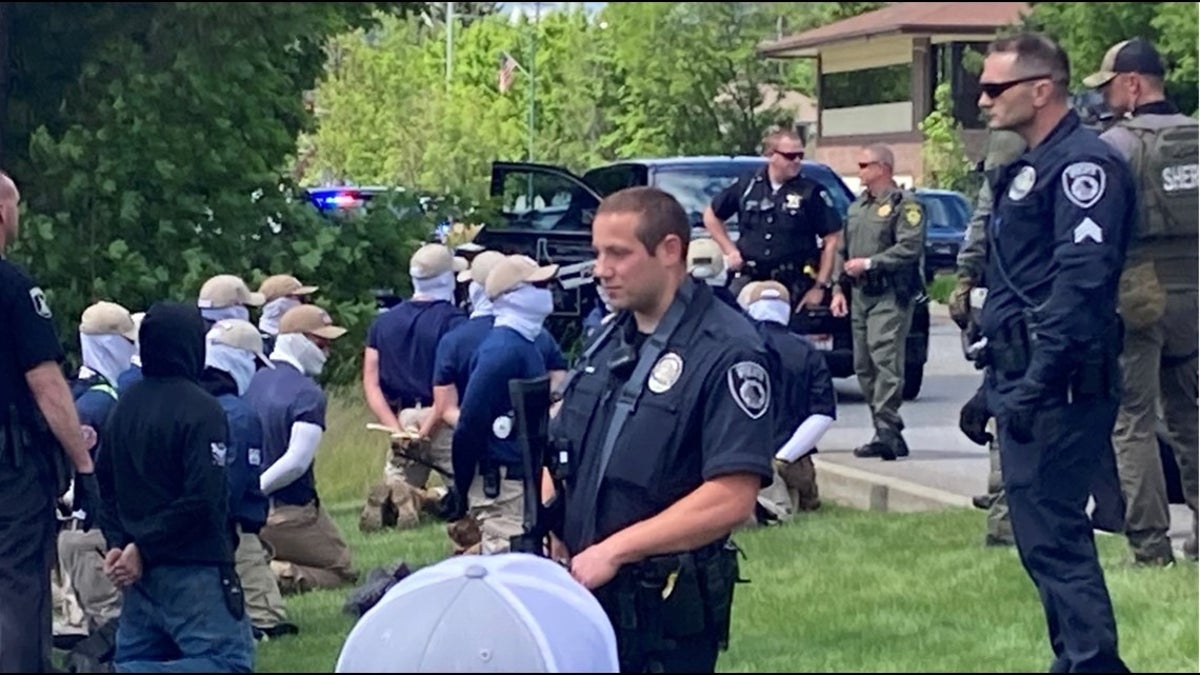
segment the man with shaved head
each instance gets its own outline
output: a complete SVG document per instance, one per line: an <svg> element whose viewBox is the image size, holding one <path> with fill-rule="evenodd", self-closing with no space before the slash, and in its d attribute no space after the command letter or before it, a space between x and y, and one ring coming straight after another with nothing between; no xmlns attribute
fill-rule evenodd
<svg viewBox="0 0 1200 675"><path fill-rule="evenodd" d="M16 239L19 229L19 191L13 179L0 170L0 324L6 328L0 333L0 558L0 672L49 672L52 628L50 581L56 538L55 499L65 491L70 477L68 458L75 471L74 505L85 514L82 530L89 531L95 514L98 492L89 448L96 443L94 433L85 438L71 392L60 368L64 354L53 325L51 310L41 289L21 268L2 257L7 246Z"/></svg>
<svg viewBox="0 0 1200 675"><path fill-rule="evenodd" d="M922 206L913 193L898 187L894 180L894 155L888 146L876 144L862 148L858 157L859 177L866 189L848 210L846 232L834 270L835 283L830 308L834 316L850 315L853 344L854 369L871 412L875 434L869 442L853 451L857 457L893 460L910 454L901 432L904 425L899 413L904 386L905 345L917 297L923 290L921 267L926 222Z"/></svg>

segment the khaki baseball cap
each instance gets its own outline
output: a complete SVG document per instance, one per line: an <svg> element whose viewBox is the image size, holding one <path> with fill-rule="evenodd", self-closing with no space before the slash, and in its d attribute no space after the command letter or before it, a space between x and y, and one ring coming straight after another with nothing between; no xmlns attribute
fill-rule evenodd
<svg viewBox="0 0 1200 675"><path fill-rule="evenodd" d="M270 362L263 350L263 343L261 335L255 326L246 321L238 319L224 319L216 322L207 334L208 338L216 343L222 344L252 353L266 366L273 368L274 364Z"/></svg>
<svg viewBox="0 0 1200 675"><path fill-rule="evenodd" d="M1119 74L1132 73L1161 76L1165 75L1165 69L1160 55L1153 45L1141 38L1135 38L1118 43L1111 47L1103 57L1099 70L1083 79L1083 85L1093 89L1102 88Z"/></svg>
<svg viewBox="0 0 1200 675"><path fill-rule="evenodd" d="M751 289L746 298L746 305L747 307L757 301L769 299L776 300L781 300L790 304L790 294L786 287L779 282L775 281L761 281L747 287Z"/></svg>
<svg viewBox="0 0 1200 675"><path fill-rule="evenodd" d="M261 284L258 291L263 297L265 301L269 302L282 297L310 295L318 290L319 286L308 286L303 284L294 276L283 274L269 276Z"/></svg>
<svg viewBox="0 0 1200 675"><path fill-rule="evenodd" d="M82 314L79 329L80 333L92 335L121 335L130 340L137 340L138 326L127 309L116 303L105 301L99 301L86 308Z"/></svg>
<svg viewBox="0 0 1200 675"><path fill-rule="evenodd" d="M493 250L486 250L479 253L472 259L469 269L463 271L458 274L457 280L461 283L473 281L483 285L494 267L506 257L501 253Z"/></svg>
<svg viewBox="0 0 1200 675"><path fill-rule="evenodd" d="M435 277L448 272L460 272L467 270L469 266L465 258L454 256L449 248L444 245L431 243L423 245L410 257L410 275L415 278L424 279Z"/></svg>
<svg viewBox="0 0 1200 675"><path fill-rule="evenodd" d="M337 339L346 333L347 329L334 325L330 316L325 310L315 305L307 304L291 308L282 316L279 326L279 334L299 333L304 334L310 334L330 340Z"/></svg>
<svg viewBox="0 0 1200 675"><path fill-rule="evenodd" d="M540 266L531 258L521 255L510 255L497 262L487 277L485 284L485 289L489 299L494 299L524 283L536 283L548 281L554 277L558 270L558 264Z"/></svg>
<svg viewBox="0 0 1200 675"><path fill-rule="evenodd" d="M252 292L240 277L233 275L218 275L207 280L200 291L197 305L201 308L214 309L238 305L259 306L265 304L265 297L260 293Z"/></svg>
<svg viewBox="0 0 1200 675"><path fill-rule="evenodd" d="M724 269L724 255L718 243L711 238L705 237L692 240L689 244L687 258L687 267L690 274L697 266L711 266L713 275L719 275Z"/></svg>

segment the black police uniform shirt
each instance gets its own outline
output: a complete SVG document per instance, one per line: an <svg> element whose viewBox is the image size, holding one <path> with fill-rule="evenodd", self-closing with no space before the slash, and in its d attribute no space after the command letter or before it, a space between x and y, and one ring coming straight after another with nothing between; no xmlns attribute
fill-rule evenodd
<svg viewBox="0 0 1200 675"><path fill-rule="evenodd" d="M764 488L773 478L771 461L774 451L774 403L764 342L750 321L715 297L708 285L688 278L694 293L680 324L650 372L635 411L625 421L603 476L598 475L600 458L617 398L626 381L609 370L609 364L622 342L621 333L628 330L639 349L649 336L638 334L630 316L623 316L588 362L579 364L552 427L555 436L569 440L576 472L567 491L564 541L574 554L632 524L653 517L712 478L745 472L758 476ZM587 509L588 489L601 480L594 514ZM586 519L595 517L595 539L584 541Z"/></svg>
<svg viewBox="0 0 1200 675"><path fill-rule="evenodd" d="M543 351L511 327L493 327L474 354L468 381L460 406L460 417L453 435L452 460L456 489L465 496L482 460L486 459L507 468L507 477L513 479L521 478L522 455L516 440L508 385L510 380L536 378L547 373Z"/></svg>
<svg viewBox="0 0 1200 675"><path fill-rule="evenodd" d="M467 315L462 309L445 300L406 300L377 316L368 330L367 346L379 352L379 385L385 398L394 409L432 406L432 383L436 350L439 342L448 332L466 321Z"/></svg>
<svg viewBox="0 0 1200 675"><path fill-rule="evenodd" d="M443 336L437 347L433 378L433 387L454 385L461 400L466 391L474 355L480 346L491 332L495 317L489 315L470 318ZM534 345L542 355L546 371L566 370L568 366L566 359L559 346L544 328L535 339Z"/></svg>
<svg viewBox="0 0 1200 675"><path fill-rule="evenodd" d="M774 441L776 451L790 440L801 423L812 415L824 415L836 420L836 396L831 374L822 354L810 346L805 339L792 333L784 326L772 321L763 321L758 323L759 330L767 344L771 365L777 411Z"/></svg>
<svg viewBox="0 0 1200 675"><path fill-rule="evenodd" d="M157 303L149 309L139 331L144 349L144 378L120 397L102 433L96 468L101 505L98 521L109 548L123 548L130 542L136 543L146 568L167 564L232 565L235 542L228 515L228 489L226 476L227 422L219 402L197 384L205 357L205 328L196 307L175 303Z"/></svg>
<svg viewBox="0 0 1200 675"><path fill-rule="evenodd" d="M285 454L290 442L292 427L297 422L312 424L326 430L326 394L315 381L289 362L273 360L274 368L261 368L253 376L243 398L257 414L262 426L263 435L264 471ZM314 471L312 464L294 481L268 495L269 499L284 505L304 506L317 500Z"/></svg>
<svg viewBox="0 0 1200 675"><path fill-rule="evenodd" d="M260 481L263 468L263 436L261 423L256 413L237 393L237 384L228 373L208 366L202 373L200 383L202 387L217 399L226 415L229 433L226 445L227 478L229 487L229 513L234 522L246 533L258 533L265 524L269 510L269 501L261 490Z"/></svg>
<svg viewBox="0 0 1200 675"><path fill-rule="evenodd" d="M1025 377L1010 384L1018 387L1025 406L1051 395L1065 395L1067 377L1087 348L1097 342L1116 321L1117 288L1136 211L1135 185L1128 166L1115 149L1082 125L1077 113L1069 112L1041 143L1008 166L995 192L996 203L988 230L988 278L999 280L989 285L989 295L981 314L981 331L994 346L1002 332L1021 322L1027 306L1005 277L1038 307L1039 323Z"/></svg>
<svg viewBox="0 0 1200 675"><path fill-rule="evenodd" d="M748 176L741 178L714 197L711 206L715 215L725 222L736 214L739 236L736 246L746 262L794 262L801 266L817 255L820 238L842 229L842 220L825 188L820 183L804 176L802 172L774 190L765 167Z"/></svg>
<svg viewBox="0 0 1200 675"><path fill-rule="evenodd" d="M66 358L54 328L51 310L43 292L20 267L7 260L0 259L0 318L3 322L3 328L0 332L0 402L3 406L0 416L6 415L9 406L14 405L24 421L31 421L34 410L34 402L25 378L26 373L41 363L48 362L60 363Z"/></svg>

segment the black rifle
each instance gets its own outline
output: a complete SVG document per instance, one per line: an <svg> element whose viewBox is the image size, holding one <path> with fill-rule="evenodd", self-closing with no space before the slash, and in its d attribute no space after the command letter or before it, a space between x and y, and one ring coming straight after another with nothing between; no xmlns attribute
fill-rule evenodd
<svg viewBox="0 0 1200 675"><path fill-rule="evenodd" d="M524 503L523 532L510 540L511 551L545 556L548 546L548 537L553 527L555 519L561 517L562 501L562 488L558 479L560 458L565 465L565 457L559 458L553 454L548 432L551 397L549 375L544 375L536 378L509 380L509 391L513 408L515 437L522 454L522 472L524 483ZM542 504L541 493L543 468L549 468L555 480L556 492L548 504Z"/></svg>

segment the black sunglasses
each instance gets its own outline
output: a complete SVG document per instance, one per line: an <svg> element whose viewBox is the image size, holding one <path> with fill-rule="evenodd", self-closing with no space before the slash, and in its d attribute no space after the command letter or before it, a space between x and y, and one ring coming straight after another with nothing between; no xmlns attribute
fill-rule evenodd
<svg viewBox="0 0 1200 675"><path fill-rule="evenodd" d="M859 162L857 165L860 170L879 163L880 162Z"/></svg>
<svg viewBox="0 0 1200 675"><path fill-rule="evenodd" d="M795 161L803 159L805 154L803 151L797 152L787 152L776 150L775 153L786 159L790 161Z"/></svg>
<svg viewBox="0 0 1200 675"><path fill-rule="evenodd" d="M1004 82L994 83L980 83L980 90L990 98L995 99L1002 95L1006 91L1019 84L1035 81L1037 80L1051 78L1051 74L1042 74L1040 75L1029 76Z"/></svg>

